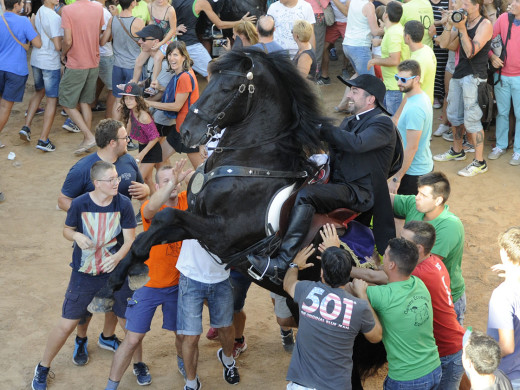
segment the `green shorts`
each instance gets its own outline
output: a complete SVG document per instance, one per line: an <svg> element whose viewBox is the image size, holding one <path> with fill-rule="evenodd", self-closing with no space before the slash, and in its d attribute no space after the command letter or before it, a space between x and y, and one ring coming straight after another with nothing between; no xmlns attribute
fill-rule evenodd
<svg viewBox="0 0 520 390"><path fill-rule="evenodd" d="M90 104L95 101L96 85L99 72L99 67L86 69L75 69L65 68L64 73L59 86L59 104L64 107L71 108L76 108L78 103L85 103Z"/></svg>

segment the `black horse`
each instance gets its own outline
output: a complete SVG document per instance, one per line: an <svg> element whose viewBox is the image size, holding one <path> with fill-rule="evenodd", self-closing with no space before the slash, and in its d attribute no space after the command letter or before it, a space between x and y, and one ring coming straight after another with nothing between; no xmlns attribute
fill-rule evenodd
<svg viewBox="0 0 520 390"><path fill-rule="evenodd" d="M266 211L273 196L282 188L293 183L300 184L311 176L317 168L307 160L310 154L323 149L319 136L319 126L330 126L329 120L321 115L318 101L308 81L303 78L284 54L267 54L252 49L229 52L210 65L210 82L196 103L192 105L181 129L183 142L191 147L206 143L210 137L222 129L226 130L214 152L203 167L198 170L191 180L188 190L189 211L167 208L156 215L149 230L138 235L129 253L118 265L109 278L109 282L97 295L90 309L100 305L107 309L114 290L120 288L127 276L136 277L147 274L146 260L153 245L195 238L210 252L218 256L223 263L231 264L242 273L247 274L249 248L260 242L263 247L275 246L277 236L266 234ZM281 286L268 279L255 281L262 286L276 293L285 295ZM316 264L304 277L308 279L319 280L320 267Z"/></svg>

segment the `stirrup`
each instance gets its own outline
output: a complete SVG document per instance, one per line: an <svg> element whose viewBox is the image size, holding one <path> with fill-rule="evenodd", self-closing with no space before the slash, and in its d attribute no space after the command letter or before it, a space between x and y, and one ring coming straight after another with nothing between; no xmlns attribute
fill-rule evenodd
<svg viewBox="0 0 520 390"><path fill-rule="evenodd" d="M258 281L262 281L269 267L271 259L269 255L267 258L268 260L267 265L262 274L257 273L255 266L251 264L251 265L248 269L248 274L254 279Z"/></svg>

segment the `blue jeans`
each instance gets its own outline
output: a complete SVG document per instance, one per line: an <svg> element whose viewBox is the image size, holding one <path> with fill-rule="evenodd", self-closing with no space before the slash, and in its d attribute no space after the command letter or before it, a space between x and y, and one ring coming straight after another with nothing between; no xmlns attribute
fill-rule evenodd
<svg viewBox="0 0 520 390"><path fill-rule="evenodd" d="M496 118L496 144L501 150L506 150L508 145L509 119L509 115L511 107L511 100L513 100L513 104L516 121L515 128L514 153L520 153L520 76L510 77L502 75L501 80L494 88L498 111L498 114ZM496 82L498 78L498 74L494 73L494 81Z"/></svg>
<svg viewBox="0 0 520 390"><path fill-rule="evenodd" d="M430 373L424 376L414 380L406 381L397 381L392 379L387 376L384 381L383 388L385 390L437 390L444 389L440 387L441 380L442 374L441 365L434 370Z"/></svg>
<svg viewBox="0 0 520 390"><path fill-rule="evenodd" d="M372 54L370 46L355 46L343 45L343 49L345 56L349 59L355 70L358 75L367 74L375 75L373 66L370 70L367 69L368 61L372 58Z"/></svg>
<svg viewBox="0 0 520 390"><path fill-rule="evenodd" d="M454 303L454 309L457 315L457 319L460 324L463 325L464 320L464 316L466 309L466 293L464 292L459 299L455 302Z"/></svg>
<svg viewBox="0 0 520 390"><path fill-rule="evenodd" d="M230 281L233 288L233 302L234 312L236 313L241 312L245 304L245 301L247 294L252 282L250 279L238 271L231 269L230 274Z"/></svg>
<svg viewBox="0 0 520 390"><path fill-rule="evenodd" d="M445 390L458 390L464 370L462 363L462 348L459 352L449 355L440 358L441 361L442 377L440 385L440 389Z"/></svg>
<svg viewBox="0 0 520 390"><path fill-rule="evenodd" d="M34 82L36 91L41 91L39 90L45 89L45 95L50 98L58 98L59 94L59 86L61 78L61 69L53 70L47 70L32 66Z"/></svg>
<svg viewBox="0 0 520 390"><path fill-rule="evenodd" d="M384 97L384 104L387 110L391 115L395 114L401 103L403 94L400 90L387 90Z"/></svg>

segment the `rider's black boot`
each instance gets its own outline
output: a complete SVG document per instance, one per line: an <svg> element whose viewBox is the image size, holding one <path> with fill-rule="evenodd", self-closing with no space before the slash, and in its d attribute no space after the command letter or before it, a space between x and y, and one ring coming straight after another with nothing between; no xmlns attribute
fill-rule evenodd
<svg viewBox="0 0 520 390"><path fill-rule="evenodd" d="M282 279L289 264L294 258L298 252L309 229L315 210L313 206L306 204L293 207L287 231L283 238L281 246L276 258L272 258L256 255L248 255L247 258L259 275L270 277L274 277Z"/></svg>

